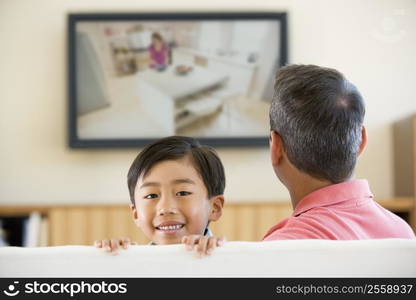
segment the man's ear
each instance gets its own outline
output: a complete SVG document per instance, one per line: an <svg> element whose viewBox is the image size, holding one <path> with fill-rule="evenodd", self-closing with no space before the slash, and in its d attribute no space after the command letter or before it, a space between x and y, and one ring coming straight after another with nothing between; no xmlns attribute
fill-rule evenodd
<svg viewBox="0 0 416 300"><path fill-rule="evenodd" d="M217 221L222 215L223 208L224 202L224 196L222 195L218 195L216 196L215 196L210 199L211 203L211 211L209 217L209 221Z"/></svg>
<svg viewBox="0 0 416 300"><path fill-rule="evenodd" d="M282 140L279 134L275 131L271 131L270 134L269 143L271 158L271 160L273 167L276 167L279 163L283 155L283 145Z"/></svg>
<svg viewBox="0 0 416 300"><path fill-rule="evenodd" d="M367 134L366 129L363 125L362 127L361 132L361 143L359 147L358 154L359 155L363 152L366 146L367 142Z"/></svg>
<svg viewBox="0 0 416 300"><path fill-rule="evenodd" d="M136 207L134 206L136 205L130 204L130 208L132 212L133 221L134 221L137 226L139 226L139 220Z"/></svg>

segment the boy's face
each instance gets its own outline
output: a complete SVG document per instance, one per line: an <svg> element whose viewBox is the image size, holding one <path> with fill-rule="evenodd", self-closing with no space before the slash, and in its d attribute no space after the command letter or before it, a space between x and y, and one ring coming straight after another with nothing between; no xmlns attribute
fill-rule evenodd
<svg viewBox="0 0 416 300"><path fill-rule="evenodd" d="M139 177L135 191L135 208L132 206L133 216L137 225L151 241L157 244L174 244L181 243L182 236L193 234L203 234L206 227L209 221L216 221L221 215L223 201L223 196L215 196L208 200L207 191L202 179L188 158L184 158L180 160L171 160L163 161L153 166L145 177Z"/></svg>

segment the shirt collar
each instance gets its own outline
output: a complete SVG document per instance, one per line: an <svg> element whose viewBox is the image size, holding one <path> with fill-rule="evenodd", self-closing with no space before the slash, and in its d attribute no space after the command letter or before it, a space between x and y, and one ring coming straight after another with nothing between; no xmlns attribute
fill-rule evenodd
<svg viewBox="0 0 416 300"><path fill-rule="evenodd" d="M296 206L292 216L297 216L313 208L318 207L322 207L331 205L337 203L348 201L352 201L356 202L363 199L368 200L368 198L373 198L373 195L370 190L368 183L368 181L364 179L356 180L343 182L338 184L334 184L314 191L303 198Z"/></svg>
<svg viewBox="0 0 416 300"><path fill-rule="evenodd" d="M204 236L208 236L209 237L213 236L212 233L208 227L207 227L204 232Z"/></svg>

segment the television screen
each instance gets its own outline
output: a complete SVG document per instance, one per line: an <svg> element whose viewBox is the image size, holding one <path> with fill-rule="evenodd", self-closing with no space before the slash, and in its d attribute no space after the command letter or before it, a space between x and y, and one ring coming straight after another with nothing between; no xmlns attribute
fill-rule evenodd
<svg viewBox="0 0 416 300"><path fill-rule="evenodd" d="M268 111L273 92L275 72L287 62L287 30L286 13L216 13L108 14L69 14L69 146L75 148L140 146L162 137L173 135L182 135L195 137L203 143L215 146L253 146L266 145L269 131Z"/></svg>

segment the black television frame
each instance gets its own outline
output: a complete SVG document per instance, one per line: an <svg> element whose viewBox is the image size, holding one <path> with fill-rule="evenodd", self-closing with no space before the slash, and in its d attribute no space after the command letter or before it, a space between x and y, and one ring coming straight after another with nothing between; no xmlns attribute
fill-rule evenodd
<svg viewBox="0 0 416 300"><path fill-rule="evenodd" d="M141 147L160 138L120 139L79 139L77 131L77 102L76 95L77 89L76 48L76 24L81 21L191 21L220 20L268 20L279 21L280 53L279 66L285 66L288 62L288 37L287 12L256 12L252 13L246 12L198 12L194 13L182 12L176 13L72 13L68 15L67 40L68 78L67 76L68 98L68 144L70 148L128 148ZM220 137L204 138L196 137L201 143L215 147L263 147L268 145L268 136L260 137L246 136L248 137Z"/></svg>

